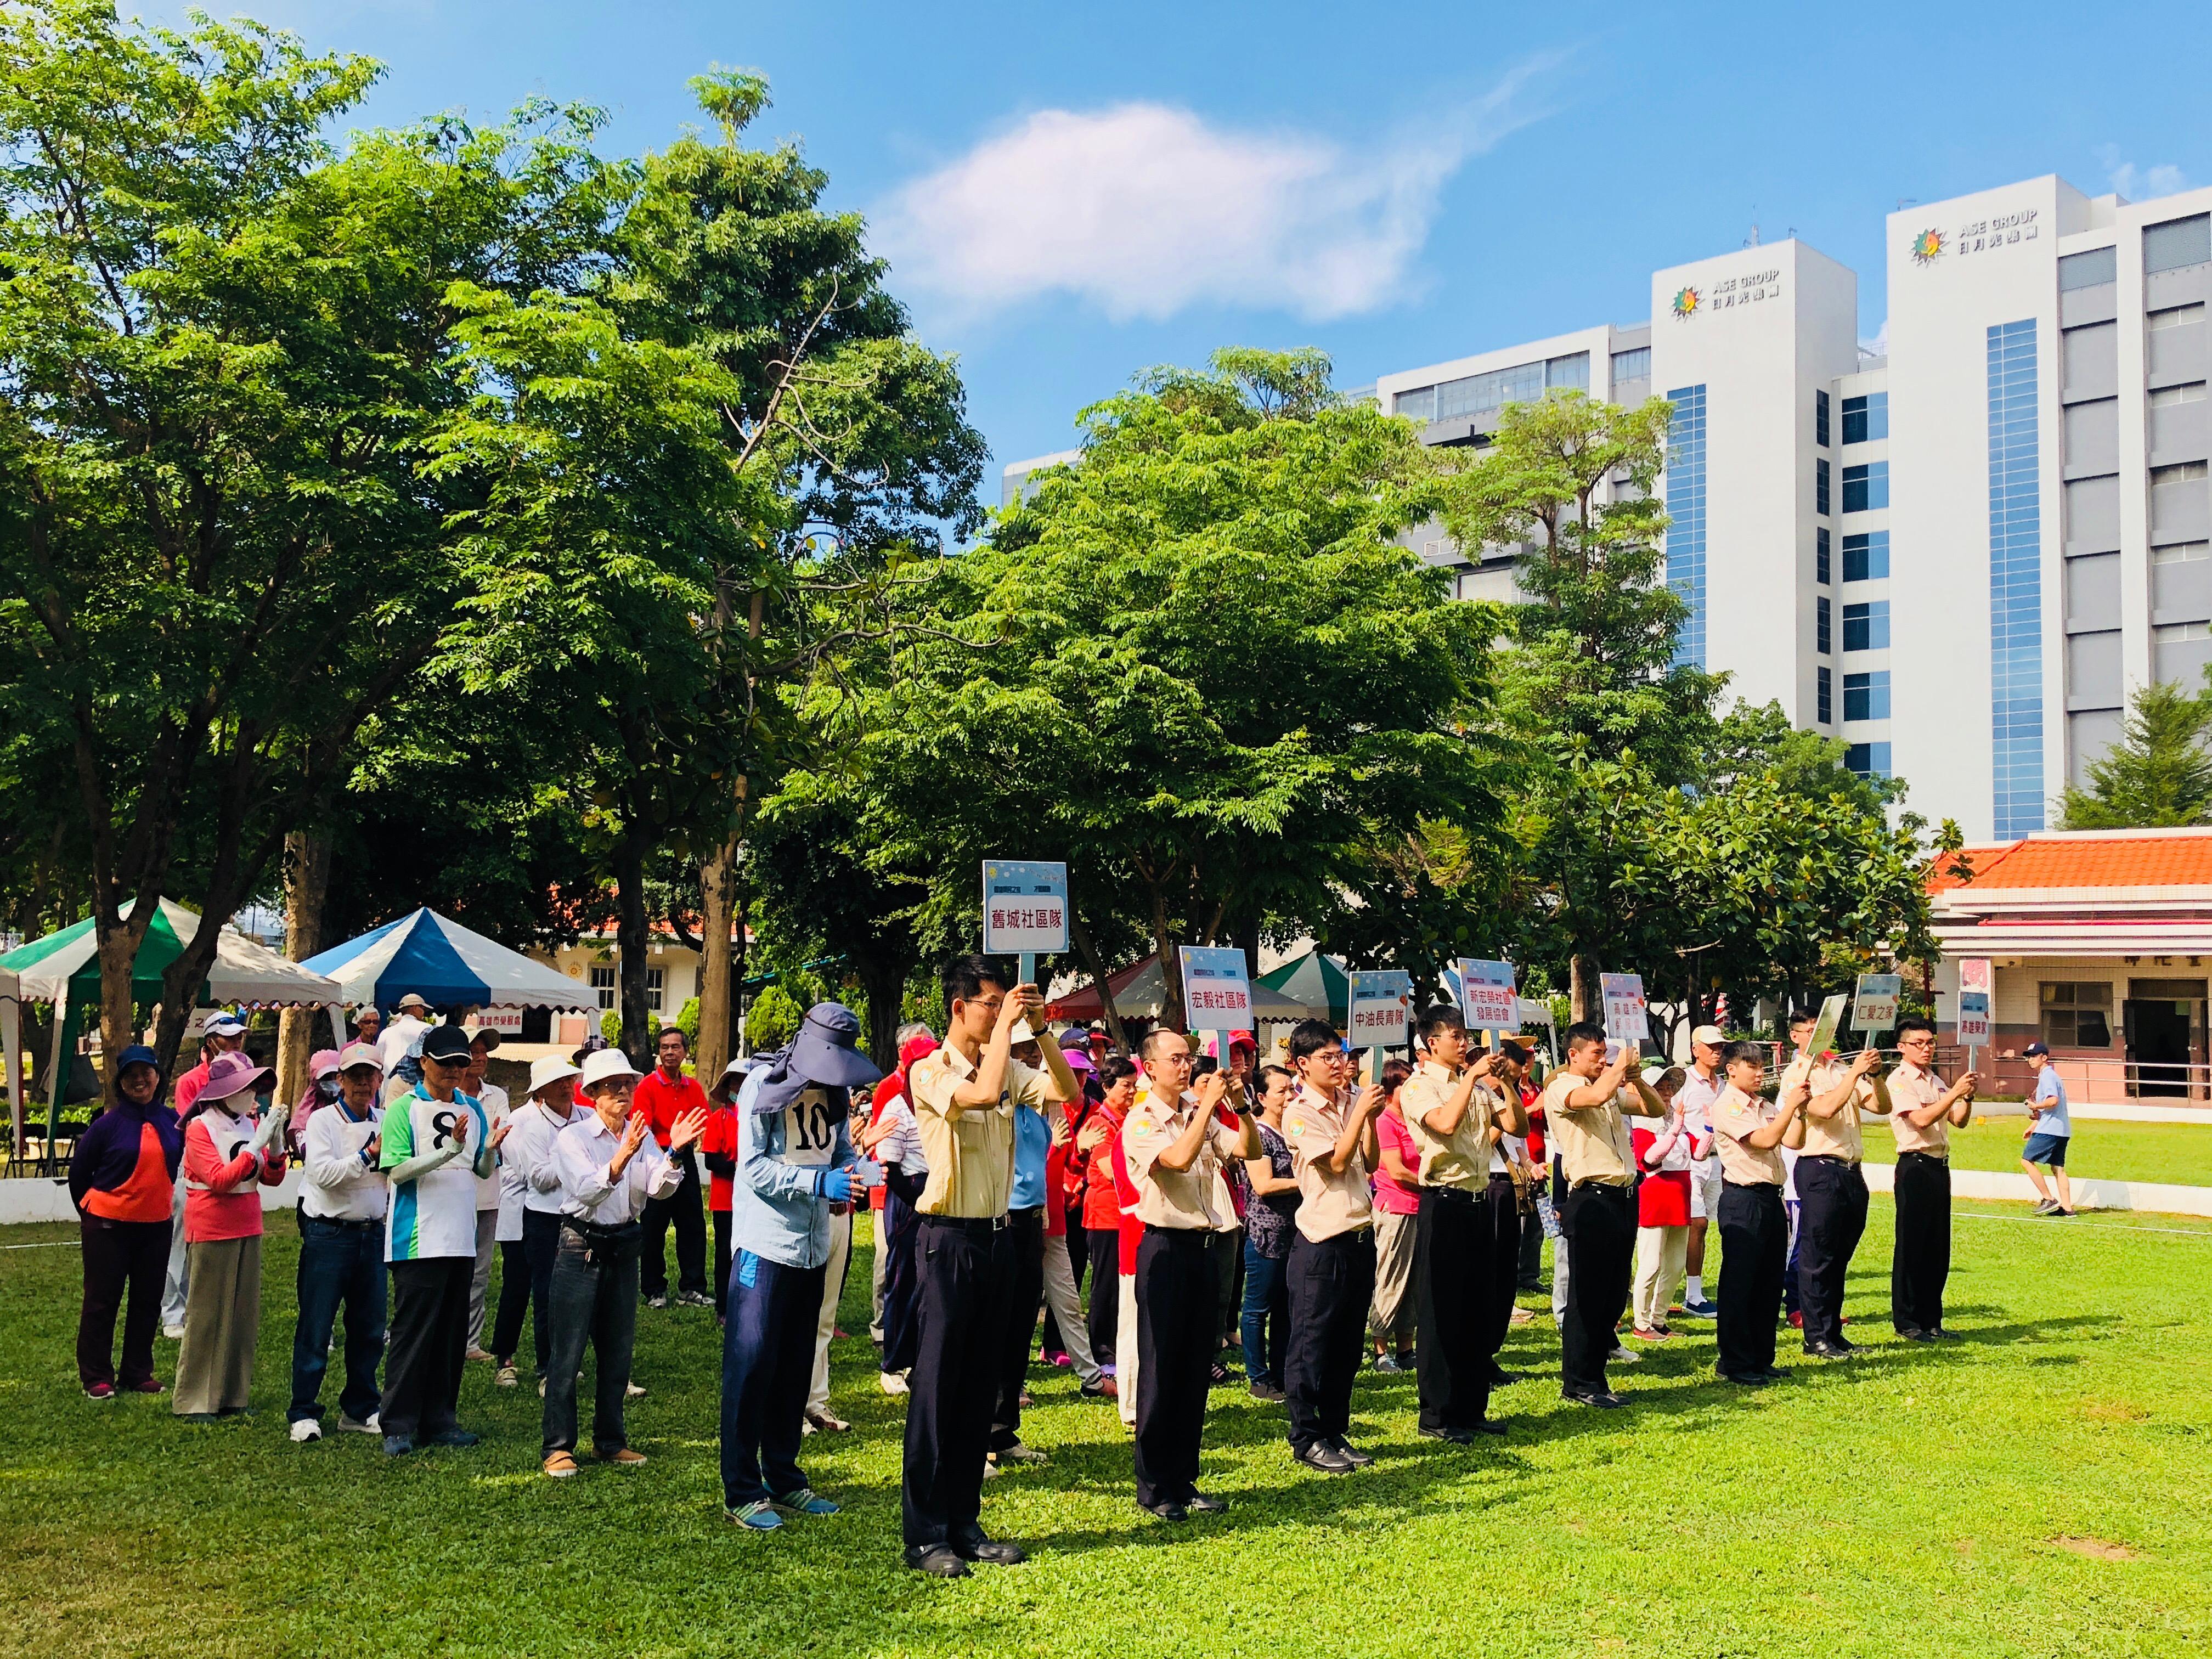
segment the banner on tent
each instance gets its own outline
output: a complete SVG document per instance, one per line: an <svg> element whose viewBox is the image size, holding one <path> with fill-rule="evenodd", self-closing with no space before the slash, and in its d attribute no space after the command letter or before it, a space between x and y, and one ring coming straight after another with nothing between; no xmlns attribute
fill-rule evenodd
<svg viewBox="0 0 2212 1659"><path fill-rule="evenodd" d="M522 1030L525 1010L519 1006L493 1006L479 1009L476 1024L477 1029L494 1030L504 1036L520 1036Z"/></svg>
<svg viewBox="0 0 2212 1659"><path fill-rule="evenodd" d="M1405 1046L1412 1015L1413 992L1410 974L1401 970L1353 970L1349 975L1349 1040L1352 1048Z"/></svg>

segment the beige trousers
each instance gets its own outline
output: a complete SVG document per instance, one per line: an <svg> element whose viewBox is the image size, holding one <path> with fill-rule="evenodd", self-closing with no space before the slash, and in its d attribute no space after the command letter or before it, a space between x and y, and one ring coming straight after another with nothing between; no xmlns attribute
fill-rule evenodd
<svg viewBox="0 0 2212 1659"><path fill-rule="evenodd" d="M178 1415L191 1415L243 1411L248 1404L260 1315L261 1237L188 1243L189 1282L185 1334L177 1364L172 1409Z"/></svg>

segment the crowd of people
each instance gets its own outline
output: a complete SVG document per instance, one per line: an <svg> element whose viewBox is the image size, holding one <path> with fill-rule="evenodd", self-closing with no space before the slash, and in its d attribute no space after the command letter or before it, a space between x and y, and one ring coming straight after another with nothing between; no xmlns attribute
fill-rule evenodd
<svg viewBox="0 0 2212 1659"><path fill-rule="evenodd" d="M1326 1022L1301 1022L1267 1063L1241 1033L1218 1061L1164 1027L1119 1054L1101 1028L1050 1032L1041 993L981 957L945 969L946 1032L904 1028L890 1074L867 1059L849 1009L817 1004L787 1046L736 1061L708 1086L690 1074L682 1033L664 1029L649 1073L611 1047L537 1060L519 1104L485 1079L496 1033L466 1030L409 998L389 1027L366 1010L354 1042L314 1056L307 1097L283 1109L233 1018L209 1022L200 1062L170 1085L151 1049L125 1049L70 1168L84 1241L78 1368L88 1399L163 1390L153 1370L156 1323L179 1337L173 1409L205 1421L246 1409L262 1300L263 1188L301 1166L289 1435L321 1439L325 1375L343 1311L337 1429L380 1436L388 1455L477 1443L459 1417L461 1380L471 1358L516 1387L526 1316L548 1478L575 1476L586 1350L594 1361L590 1450L605 1466L642 1465L625 1431L638 1309L671 1304L665 1240L676 1233L675 1304L713 1308L722 1328L720 1469L729 1517L753 1532L837 1511L799 1467L805 1437L850 1429L830 1408L829 1357L859 1206L872 1207L879 1387L905 1401L901 1524L907 1565L942 1577L1024 1558L981 1525L987 1481L1045 1455L1022 1434L1032 1367L1064 1364L1133 1430L1134 1499L1168 1522L1226 1507L1199 1482L1209 1393L1239 1372L1255 1400L1280 1406L1291 1455L1316 1474L1346 1475L1374 1461L1349 1437L1358 1371L1413 1370L1421 1437L1463 1448L1509 1431L1489 1409L1522 1291L1535 1288L1548 1236L1563 1397L1599 1411L1624 1406L1607 1374L1687 1318L1716 1319L1719 1376L1743 1389L1772 1384L1785 1312L1811 1358L1848 1360L1842 1290L1867 1219L1863 1121L1886 1117L1899 1148L1891 1319L1905 1339L1941 1341L1950 1243L1948 1134L1970 1120L1978 1079L1936 1075L1933 1025L1903 1020L1898 1066L1810 1051L1811 1019L1791 1024L1792 1054L1771 1080L1763 1048L1698 1027L1687 1066L1650 1066L1595 1024L1570 1025L1555 1066L1516 1039L1480 1042L1450 1006L1418 1014L1411 1061L1363 1062ZM1712 1300L1703 1287L1706 1241L1717 1228L1723 1260ZM2063 1126L2063 1092L2038 1112Z"/></svg>

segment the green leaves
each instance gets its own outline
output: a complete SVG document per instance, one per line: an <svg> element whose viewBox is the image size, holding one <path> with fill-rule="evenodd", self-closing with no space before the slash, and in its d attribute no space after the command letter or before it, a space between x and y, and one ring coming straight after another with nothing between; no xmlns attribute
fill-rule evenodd
<svg viewBox="0 0 2212 1659"><path fill-rule="evenodd" d="M2186 692L2176 683L2160 682L2142 685L2135 691L2119 741L2088 768L2088 787L2068 787L2062 797L2062 829L2082 830L2184 826L2212 823L2212 757L2204 743L2212 728L2212 689Z"/></svg>

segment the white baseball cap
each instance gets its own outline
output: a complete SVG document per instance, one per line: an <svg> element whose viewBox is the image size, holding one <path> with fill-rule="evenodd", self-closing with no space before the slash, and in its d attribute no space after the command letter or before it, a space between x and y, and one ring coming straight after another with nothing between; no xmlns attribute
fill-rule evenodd
<svg viewBox="0 0 2212 1659"><path fill-rule="evenodd" d="M347 1045L337 1056L337 1069L342 1072L365 1066L382 1072L382 1064L380 1051L374 1044L356 1041Z"/></svg>
<svg viewBox="0 0 2212 1659"><path fill-rule="evenodd" d="M623 1078L637 1079L640 1075L624 1052L618 1048L610 1048L596 1051L586 1057L580 1073L580 1087L588 1093L597 1085L612 1079Z"/></svg>
<svg viewBox="0 0 2212 1659"><path fill-rule="evenodd" d="M577 1077L580 1069L561 1055L551 1055L540 1058L532 1063L527 1092L533 1096L556 1082Z"/></svg>

